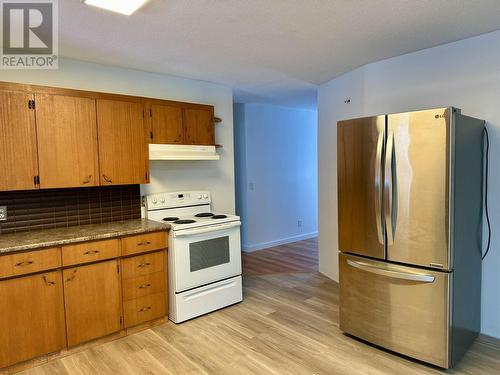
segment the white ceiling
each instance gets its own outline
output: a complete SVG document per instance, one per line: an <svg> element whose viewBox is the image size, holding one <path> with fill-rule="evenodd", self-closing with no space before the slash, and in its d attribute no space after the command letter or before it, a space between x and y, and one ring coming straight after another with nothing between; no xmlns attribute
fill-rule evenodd
<svg viewBox="0 0 500 375"><path fill-rule="evenodd" d="M61 0L60 5L60 53L65 57L228 84L234 86L235 100L243 102L264 102L296 106L310 106L315 104L316 86L348 71L367 63L500 29L500 0L151 0L136 13L129 17L84 5L78 0Z"/></svg>

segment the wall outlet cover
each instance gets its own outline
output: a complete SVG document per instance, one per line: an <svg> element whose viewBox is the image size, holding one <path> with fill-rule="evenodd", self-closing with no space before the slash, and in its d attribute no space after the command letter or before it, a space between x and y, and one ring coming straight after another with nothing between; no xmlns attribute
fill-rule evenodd
<svg viewBox="0 0 500 375"><path fill-rule="evenodd" d="M7 219L7 206L0 206L0 221L6 221Z"/></svg>

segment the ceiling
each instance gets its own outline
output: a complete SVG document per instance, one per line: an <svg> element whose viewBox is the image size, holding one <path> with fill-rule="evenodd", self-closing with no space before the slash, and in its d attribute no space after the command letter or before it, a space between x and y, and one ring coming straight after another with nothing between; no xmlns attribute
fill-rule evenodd
<svg viewBox="0 0 500 375"><path fill-rule="evenodd" d="M264 102L294 106L315 106L316 86L364 64L441 44L500 29L500 0L240 0L151 0L132 16L126 16L84 5L78 0L59 1L60 54L65 57L233 85L236 102Z"/></svg>

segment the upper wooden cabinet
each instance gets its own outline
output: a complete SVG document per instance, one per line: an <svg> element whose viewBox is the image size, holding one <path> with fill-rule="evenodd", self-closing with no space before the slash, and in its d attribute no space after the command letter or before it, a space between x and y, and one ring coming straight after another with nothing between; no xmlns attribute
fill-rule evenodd
<svg viewBox="0 0 500 375"><path fill-rule="evenodd" d="M20 190L37 189L38 185L37 181L38 171L36 141L36 132L34 111L30 108L33 97L31 93L16 92L10 91L0 91L0 169L1 173L0 182L0 191L13 190Z"/></svg>
<svg viewBox="0 0 500 375"><path fill-rule="evenodd" d="M213 111L201 109L195 109L187 108L185 111L185 140L187 144L200 145L215 145Z"/></svg>
<svg viewBox="0 0 500 375"><path fill-rule="evenodd" d="M191 145L215 145L214 106L96 92L12 83L0 82L0 170L2 174L0 180L0 191L97 186L102 185L137 184L149 183L149 143Z"/></svg>
<svg viewBox="0 0 500 375"><path fill-rule="evenodd" d="M146 104L149 109L150 127L151 132L149 142L156 144L176 144L199 145L215 145L214 108L211 106L186 103L159 101L155 101Z"/></svg>
<svg viewBox="0 0 500 375"><path fill-rule="evenodd" d="M180 107L156 104L152 104L150 110L152 132L152 143L159 144L182 144L184 140L183 109Z"/></svg>
<svg viewBox="0 0 500 375"><path fill-rule="evenodd" d="M97 117L99 146L100 178L101 185L122 184L132 184L149 183L149 162L147 146L144 136L143 112L143 103L113 100L97 99Z"/></svg>
<svg viewBox="0 0 500 375"><path fill-rule="evenodd" d="M97 139L96 112L95 100L83 97L41 94L35 94L39 173L40 179L40 188L78 187L85 186L94 186L99 185L98 146Z"/></svg>

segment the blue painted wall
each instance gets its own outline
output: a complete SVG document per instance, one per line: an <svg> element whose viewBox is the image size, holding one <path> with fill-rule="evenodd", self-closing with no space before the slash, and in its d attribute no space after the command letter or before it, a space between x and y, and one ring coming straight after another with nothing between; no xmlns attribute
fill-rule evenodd
<svg viewBox="0 0 500 375"><path fill-rule="evenodd" d="M244 251L252 251L280 244L317 236L317 114L315 110L291 108L262 104L235 104L233 110L234 116L236 199L236 210L242 219L242 242Z"/></svg>

